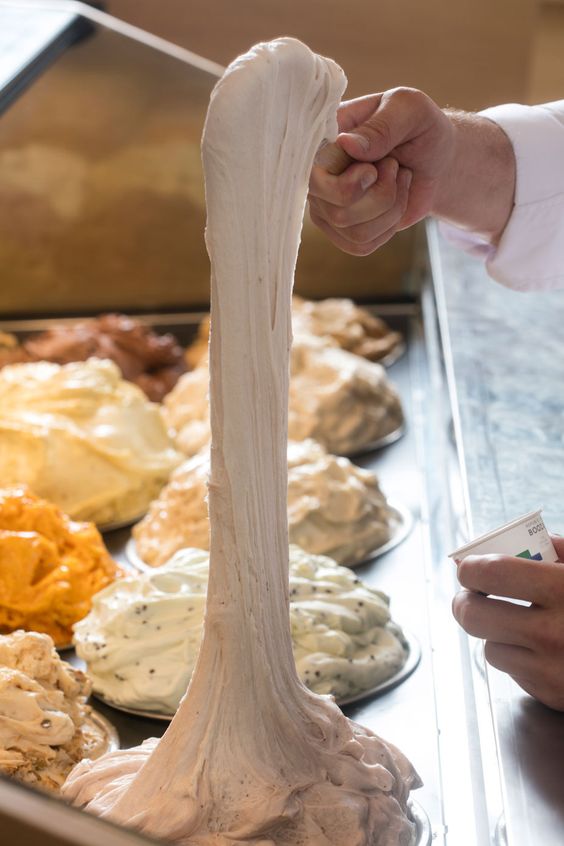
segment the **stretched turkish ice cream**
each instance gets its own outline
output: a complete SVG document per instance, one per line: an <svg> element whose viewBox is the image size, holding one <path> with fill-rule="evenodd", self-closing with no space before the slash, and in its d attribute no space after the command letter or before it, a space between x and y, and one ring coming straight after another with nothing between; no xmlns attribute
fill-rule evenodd
<svg viewBox="0 0 564 846"><path fill-rule="evenodd" d="M97 529L93 524L72 521L55 505L37 497L29 491L21 488L0 489L0 632L4 633L19 629L38 631L51 635L57 647L68 646L72 641L72 625L84 617L90 609L93 595L113 581L122 572L110 556Z"/></svg>
<svg viewBox="0 0 564 846"><path fill-rule="evenodd" d="M138 517L158 493L181 458L168 436L157 406L149 402L139 388L123 380L116 365L108 360L90 359L85 362L60 365L44 362L6 366L0 372L0 476L3 485L27 485L38 495L51 500L65 510L74 520L89 520L101 524L125 521Z"/></svg>
<svg viewBox="0 0 564 846"><path fill-rule="evenodd" d="M291 352L291 373L289 395L289 438L297 441L312 438L320 442L329 452L340 455L354 454L370 448L374 443L399 429L404 421L401 401L382 366L334 346L327 345L322 339L309 335L300 335L295 337ZM165 419L178 448L187 455L193 455L208 443L210 437L207 386L207 361L204 357L194 371L183 375L173 390L165 397L163 411Z"/></svg>
<svg viewBox="0 0 564 846"><path fill-rule="evenodd" d="M302 442L290 442L288 446L288 513L290 542L311 553L327 555L342 565L358 564L388 541L398 526L399 515L387 502L373 473L354 465L346 458L329 455L319 443L309 439ZM209 470L208 452L204 451L189 459L177 468L157 499L151 503L148 513L133 529L137 555L150 566L160 566L178 550L187 547L209 549L209 531L206 499Z"/></svg>
<svg viewBox="0 0 564 846"><path fill-rule="evenodd" d="M90 692L90 683L86 675L60 659L50 638L45 634L17 631L10 635L0 637L0 771L33 786L53 791L59 790L73 766L84 758L95 758L107 749L107 741L103 729L90 719L91 709L85 704Z"/></svg>
<svg viewBox="0 0 564 846"><path fill-rule="evenodd" d="M291 334L290 297L310 169L320 141L336 137L336 109L346 81L339 68L293 39L284 39L255 47L231 65L213 92L204 131L203 149L208 217L206 236L212 267L210 382L212 438L210 495L210 567L204 634L190 687L161 742L105 758L71 773L65 792L74 802L127 825L186 846L352 846L411 846L416 829L408 817L407 798L419 779L401 752L346 718L332 700L315 695L300 682L294 661L288 614L287 445L288 354Z"/></svg>
<svg viewBox="0 0 564 846"><path fill-rule="evenodd" d="M183 549L160 568L121 579L95 596L91 612L75 628L74 640L78 655L86 661L95 691L118 705L174 714L187 687L197 656L200 643L208 578L208 553L198 549ZM290 546L290 623L294 655L302 682L316 693L330 693L341 699L369 690L394 675L405 663L407 653L401 632L391 620L387 596L362 583L352 571L323 556L309 554L295 546Z"/></svg>

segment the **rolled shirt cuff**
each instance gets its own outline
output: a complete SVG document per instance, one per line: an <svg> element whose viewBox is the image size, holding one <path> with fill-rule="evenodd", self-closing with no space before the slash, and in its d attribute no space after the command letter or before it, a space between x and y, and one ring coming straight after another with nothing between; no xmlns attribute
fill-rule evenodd
<svg viewBox="0 0 564 846"><path fill-rule="evenodd" d="M537 106L508 104L487 109L479 114L497 123L509 137L514 148L516 161L516 182L515 205L498 245L494 246L479 236L443 223L441 228L446 237L462 249L485 260L489 275L500 283L516 290L551 290L564 288L564 100Z"/></svg>

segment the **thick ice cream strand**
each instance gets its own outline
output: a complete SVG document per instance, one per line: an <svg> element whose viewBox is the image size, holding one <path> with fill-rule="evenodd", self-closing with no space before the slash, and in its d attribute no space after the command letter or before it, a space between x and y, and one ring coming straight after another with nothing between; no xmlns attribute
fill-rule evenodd
<svg viewBox="0 0 564 846"><path fill-rule="evenodd" d="M332 701L315 696L299 683L292 657L288 621L286 502L286 411L291 287L309 171L315 150L324 136L334 134L336 107L345 84L339 69L293 40L285 39L255 48L232 65L213 93L203 140L208 206L208 246L212 263L211 403L212 407L211 569L204 639L190 687L168 731L136 776L130 771L121 779L110 776L88 807L154 834L190 846L242 844L257 846L352 846L406 846L413 841L413 828L405 814L406 798L417 777L401 754L346 719ZM104 771L95 764L89 772L70 779L68 795L77 795Z"/></svg>
<svg viewBox="0 0 564 846"><path fill-rule="evenodd" d="M129 707L174 713L186 690L199 649L208 577L208 553L197 549L183 549L162 567L122 579L96 595L92 612L74 628L77 654L86 661L94 689L113 702ZM290 549L290 623L294 654L301 680L315 693L331 693L343 698L375 686L401 668L406 658L401 632L391 623L387 596L363 584L351 570L339 566L324 556L313 556L292 545Z"/></svg>
<svg viewBox="0 0 564 846"><path fill-rule="evenodd" d="M168 784L171 798L180 791L199 797L206 806L203 814L190 812L184 801L182 818L173 799L169 810L189 837L206 832L222 805L222 827L236 835L235 814L245 812L245 794L267 781L273 786L273 808L266 807L259 828L284 816L288 793L316 780L318 766L304 748L303 727L288 717L285 710L301 710L303 695L293 661L288 620L287 468L286 455L288 356L290 345L290 297L309 174L315 151L327 133L335 133L335 111L344 86L330 79L336 72L296 41L260 46L235 62L213 92L204 132L203 149L208 217L206 239L212 264L210 391L212 441L210 495L210 573L204 637L189 691L164 739L115 809L118 818L127 819L148 807L143 816L151 827L151 806L165 770L175 772L181 748L185 762L182 784ZM240 839L256 835L256 821L241 826ZM206 737L205 775L197 751ZM245 785L233 784L231 773L246 772ZM287 774L285 795L278 792L283 769ZM290 736L280 736L280 725L285 726ZM167 836L178 836L173 824Z"/></svg>

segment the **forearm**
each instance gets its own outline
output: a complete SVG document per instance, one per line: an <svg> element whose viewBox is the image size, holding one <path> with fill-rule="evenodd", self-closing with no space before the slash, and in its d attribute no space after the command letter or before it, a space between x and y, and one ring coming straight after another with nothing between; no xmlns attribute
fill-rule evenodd
<svg viewBox="0 0 564 846"><path fill-rule="evenodd" d="M510 216L514 204L516 173L515 155L511 142L505 133L496 123L478 115L458 111L446 110L454 130L454 141L450 161L443 174L436 192L431 211L433 215L458 227L479 234L495 245L498 241Z"/></svg>

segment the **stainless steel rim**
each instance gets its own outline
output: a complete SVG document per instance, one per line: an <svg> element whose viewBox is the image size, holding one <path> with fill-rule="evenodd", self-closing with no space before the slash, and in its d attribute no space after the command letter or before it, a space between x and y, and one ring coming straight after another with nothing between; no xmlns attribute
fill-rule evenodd
<svg viewBox="0 0 564 846"><path fill-rule="evenodd" d="M129 527L140 521L145 515L147 511L143 511L142 513L124 520L111 522L106 524L97 524L98 529L102 534L110 532Z"/></svg>
<svg viewBox="0 0 564 846"><path fill-rule="evenodd" d="M105 748L101 750L100 755L104 754L108 752L112 752L120 749L120 741L118 733L114 725L101 714L93 709L85 722L95 725L97 728L101 729L106 739L106 744Z"/></svg>
<svg viewBox="0 0 564 846"><path fill-rule="evenodd" d="M358 457L385 447L399 440L405 434L405 423L402 422L401 425L394 430L370 443L358 449L346 453L345 456L351 459Z"/></svg>
<svg viewBox="0 0 564 846"><path fill-rule="evenodd" d="M508 842L507 837L507 831L506 827L505 816L502 814L499 818L496 825L494 837L495 846L507 846Z"/></svg>
<svg viewBox="0 0 564 846"><path fill-rule="evenodd" d="M388 501L388 506L394 511L397 518L398 525L393 535L386 543L367 554L361 561L352 563L343 562L343 566L354 568L364 565L383 555L400 544L409 534L413 527L414 521L412 513L406 505L393 499Z"/></svg>
<svg viewBox="0 0 564 846"><path fill-rule="evenodd" d="M166 714L154 711L131 708L117 703L107 698L99 692L93 691L93 696L101 702L110 707L122 712L135 716L169 722L173 719L174 714Z"/></svg>
<svg viewBox="0 0 564 846"><path fill-rule="evenodd" d="M415 824L417 837L416 840L416 846L429 846L432 842L432 827L428 816L426 812L420 804L411 798L408 802L408 809L411 817Z"/></svg>
<svg viewBox="0 0 564 846"><path fill-rule="evenodd" d="M385 356L379 360L375 360L375 362L387 368L392 366L397 361L405 354L407 348L404 340L402 340Z"/></svg>
<svg viewBox="0 0 564 846"><path fill-rule="evenodd" d="M348 706L359 702L367 698L376 697L382 695L403 682L414 672L421 660L421 648L418 640L413 633L402 629L408 649L408 655L406 661L402 667L394 674L374 687L342 699L336 699L336 703L341 707Z"/></svg>

